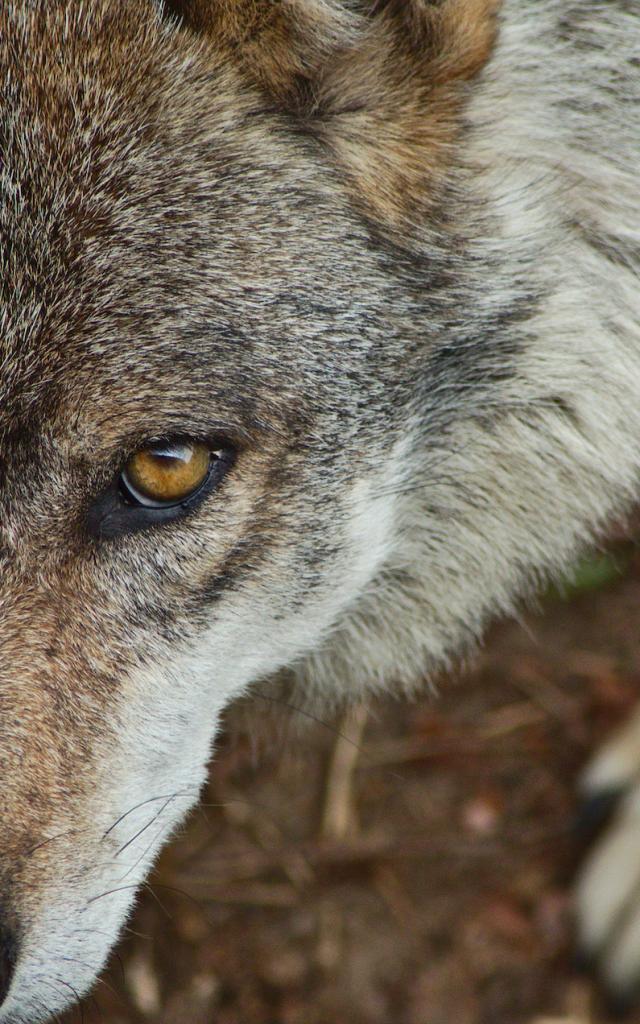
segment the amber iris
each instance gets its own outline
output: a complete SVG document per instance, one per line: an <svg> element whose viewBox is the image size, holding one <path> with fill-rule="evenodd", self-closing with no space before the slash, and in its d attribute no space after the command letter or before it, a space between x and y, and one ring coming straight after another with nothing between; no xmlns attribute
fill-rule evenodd
<svg viewBox="0 0 640 1024"><path fill-rule="evenodd" d="M124 482L131 495L143 504L160 506L176 504L186 500L201 488L208 476L211 460L210 449L205 445L193 442L177 443L159 443L140 450L128 459L123 475Z"/></svg>

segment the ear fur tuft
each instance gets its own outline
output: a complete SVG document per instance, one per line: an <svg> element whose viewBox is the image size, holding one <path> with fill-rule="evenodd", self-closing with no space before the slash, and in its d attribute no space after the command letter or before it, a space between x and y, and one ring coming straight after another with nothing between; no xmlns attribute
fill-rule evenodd
<svg viewBox="0 0 640 1024"><path fill-rule="evenodd" d="M356 199L368 212L391 227L405 230L440 194L458 135L468 81L482 69L493 50L499 0L349 0L348 5L328 0L164 0L167 9L179 15L188 28L208 35L217 47L234 53L236 61L277 107L300 118L307 129L323 142L345 174Z"/></svg>
<svg viewBox="0 0 640 1024"><path fill-rule="evenodd" d="M164 0L165 10L178 16L183 25L197 32L207 34L219 49L232 50L247 73L282 107L296 109L302 106L299 94L307 95L307 90L300 87L302 82L317 78L336 52L348 45L353 19L334 5L323 0Z"/></svg>
<svg viewBox="0 0 640 1024"><path fill-rule="evenodd" d="M356 45L345 49L325 72L318 107L334 116L322 120L317 129L348 175L360 201L385 225L402 230L421 221L421 213L433 206L442 191L460 129L463 106L468 90L467 82L482 69L492 52L496 31L497 0L388 0L378 2L367 20Z"/></svg>

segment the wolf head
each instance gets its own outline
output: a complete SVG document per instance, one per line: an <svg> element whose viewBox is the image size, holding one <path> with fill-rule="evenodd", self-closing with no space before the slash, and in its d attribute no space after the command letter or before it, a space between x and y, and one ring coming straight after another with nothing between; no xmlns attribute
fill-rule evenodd
<svg viewBox="0 0 640 1024"><path fill-rule="evenodd" d="M0 1022L39 1021L87 989L100 968L157 850L196 799L222 708L256 681L278 674L307 697L349 696L368 686L409 685L474 642L489 615L575 552L582 538L633 490L637 461L621 449L639 414L625 391L626 372L597 341L606 312L585 303L586 289L559 290L551 257L561 238L547 187L531 202L503 73L484 72L497 33L493 0L338 5L318 0L154 3L150 0L12 0L0 10L0 993ZM139 487L131 479L141 460L163 479ZM595 413L584 398L596 380L604 396ZM578 355L588 315L595 343ZM203 471L188 477L196 455Z"/></svg>

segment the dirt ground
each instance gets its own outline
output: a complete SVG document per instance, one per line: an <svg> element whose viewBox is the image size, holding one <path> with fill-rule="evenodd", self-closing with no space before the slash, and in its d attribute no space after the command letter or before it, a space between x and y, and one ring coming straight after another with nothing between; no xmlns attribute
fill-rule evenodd
<svg viewBox="0 0 640 1024"><path fill-rule="evenodd" d="M167 851L96 994L63 1020L96 1024L434 1024L603 1024L607 1019L593 985L573 970L570 882L582 852L574 830L577 775L591 752L640 699L640 555L626 546L615 555L623 571L616 580L567 598L549 597L540 613L494 627L485 648L462 679L443 681L438 697L426 696L418 703L380 702L354 709L340 721L312 724L299 738L265 745L237 728L220 743L203 803L182 835ZM266 711L257 698L251 710L257 722Z"/></svg>

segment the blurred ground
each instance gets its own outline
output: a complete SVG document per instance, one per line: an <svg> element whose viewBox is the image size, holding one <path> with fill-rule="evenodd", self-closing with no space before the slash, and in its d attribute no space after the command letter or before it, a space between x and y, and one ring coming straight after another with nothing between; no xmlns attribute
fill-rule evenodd
<svg viewBox="0 0 640 1024"><path fill-rule="evenodd" d="M265 745L240 728L220 743L204 804L164 856L105 978L81 1010L87 1024L440 1024L603 1024L607 1020L589 983L572 972L570 879L581 852L572 831L577 773L591 752L640 699L640 556L624 546L617 557L626 572L613 582L599 576L569 600L548 599L541 613L495 627L483 652L463 679L443 681L438 698L426 697L419 703L382 702L354 710L339 722L311 725L299 738ZM265 712L258 699L251 710L257 722ZM80 1022L78 1009L63 1020Z"/></svg>

